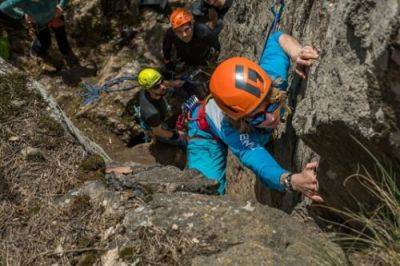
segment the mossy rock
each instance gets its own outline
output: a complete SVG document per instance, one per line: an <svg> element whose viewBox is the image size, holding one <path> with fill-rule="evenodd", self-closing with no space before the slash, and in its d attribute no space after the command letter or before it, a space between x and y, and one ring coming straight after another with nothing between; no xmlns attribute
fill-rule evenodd
<svg viewBox="0 0 400 266"><path fill-rule="evenodd" d="M66 215L70 217L74 217L86 212L92 208L92 205L90 201L90 197L86 195L82 195L74 198L73 198L71 203L66 211Z"/></svg>
<svg viewBox="0 0 400 266"><path fill-rule="evenodd" d="M104 180L105 178L105 173L104 169L98 169L100 170L93 171L86 173L81 174L79 178L81 182L90 181L100 180Z"/></svg>
<svg viewBox="0 0 400 266"><path fill-rule="evenodd" d="M120 259L121 258L123 260L129 260L133 258L136 253L136 252L135 248L131 246L127 246L120 249L118 253Z"/></svg>
<svg viewBox="0 0 400 266"><path fill-rule="evenodd" d="M95 252L89 252L91 253L82 254L84 255L80 256L79 260L76 265L79 266L90 266L95 265L95 264L99 257Z"/></svg>
<svg viewBox="0 0 400 266"><path fill-rule="evenodd" d="M80 165L80 170L85 173L89 173L88 172L100 170L104 172L106 167L105 161L104 160L100 155L94 154L86 158Z"/></svg>

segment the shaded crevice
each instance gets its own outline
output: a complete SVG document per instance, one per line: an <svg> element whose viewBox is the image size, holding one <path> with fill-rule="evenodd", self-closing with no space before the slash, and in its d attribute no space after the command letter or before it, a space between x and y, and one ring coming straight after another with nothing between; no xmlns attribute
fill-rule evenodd
<svg viewBox="0 0 400 266"><path fill-rule="evenodd" d="M366 49L362 47L362 42L361 38L360 38L355 35L355 31L354 26L353 26L348 22L346 25L346 34L348 42L348 43L352 49L356 54L358 59L360 62L360 64L364 64L366 59L366 55L367 53Z"/></svg>

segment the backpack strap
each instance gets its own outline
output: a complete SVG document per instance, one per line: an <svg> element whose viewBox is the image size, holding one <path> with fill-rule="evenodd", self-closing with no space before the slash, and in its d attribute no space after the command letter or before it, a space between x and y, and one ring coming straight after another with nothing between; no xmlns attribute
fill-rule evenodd
<svg viewBox="0 0 400 266"><path fill-rule="evenodd" d="M217 141L221 141L219 137L214 134L211 130L209 124L207 120L206 110L206 106L209 100L212 98L210 94L207 98L201 101L200 102L200 107L197 115L197 119L195 119L200 130L204 131L212 135L213 139ZM194 137L198 137L200 136L196 136Z"/></svg>

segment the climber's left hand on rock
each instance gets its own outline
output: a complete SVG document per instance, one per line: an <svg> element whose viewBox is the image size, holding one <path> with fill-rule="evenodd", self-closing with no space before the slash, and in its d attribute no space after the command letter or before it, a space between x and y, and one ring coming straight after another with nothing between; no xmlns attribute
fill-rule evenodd
<svg viewBox="0 0 400 266"><path fill-rule="evenodd" d="M308 67L312 66L315 61L319 58L319 54L318 53L313 47L309 46L304 46L300 51L296 59L295 64L295 70L298 75L303 78L306 78L305 68Z"/></svg>
<svg viewBox="0 0 400 266"><path fill-rule="evenodd" d="M303 171L299 173L292 176L292 185L294 190L302 193L307 197L314 201L319 202L323 202L323 201L322 197L318 194L317 189L318 191L318 184L316 170L318 166L318 162L311 162L306 165L303 169Z"/></svg>

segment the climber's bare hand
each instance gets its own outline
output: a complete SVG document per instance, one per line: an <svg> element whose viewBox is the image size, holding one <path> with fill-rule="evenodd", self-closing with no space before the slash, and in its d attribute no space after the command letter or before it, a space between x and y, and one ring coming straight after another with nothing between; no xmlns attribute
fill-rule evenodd
<svg viewBox="0 0 400 266"><path fill-rule="evenodd" d="M312 162L310 163L309 163L304 167L302 172L295 174L293 174L292 179L292 185L294 190L302 193L307 197L314 201L319 202L323 202L323 198L319 195L317 191L318 189L318 183L317 179L316 170L318 166L318 162Z"/></svg>
<svg viewBox="0 0 400 266"><path fill-rule="evenodd" d="M305 71L306 67L309 67L313 65L315 61L319 58L319 54L318 53L313 47L309 46L304 46L300 51L296 59L295 64L295 71L298 75L304 79L306 78L306 73Z"/></svg>

